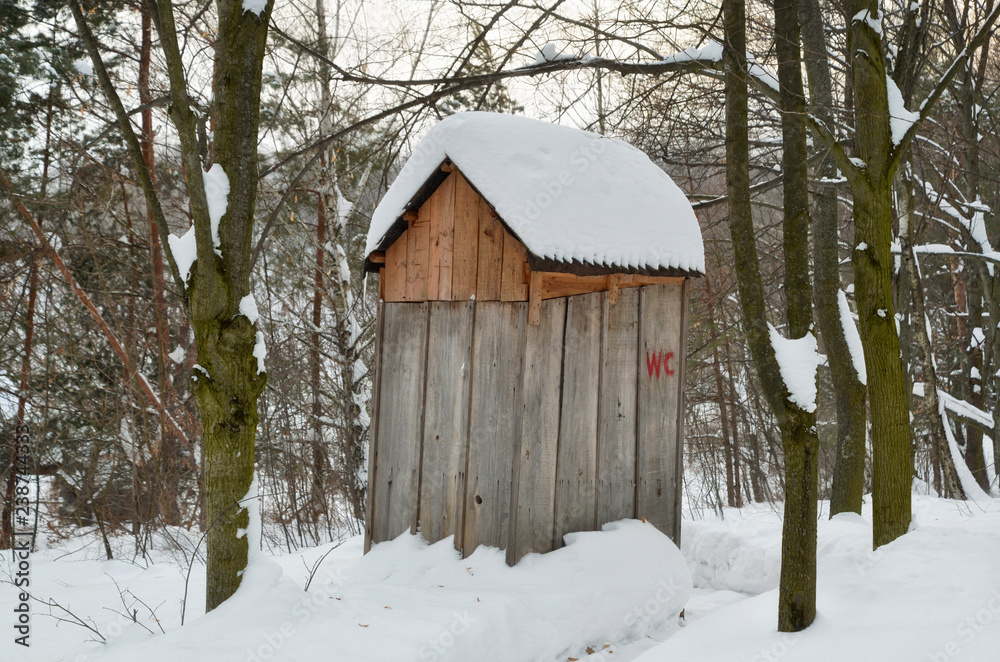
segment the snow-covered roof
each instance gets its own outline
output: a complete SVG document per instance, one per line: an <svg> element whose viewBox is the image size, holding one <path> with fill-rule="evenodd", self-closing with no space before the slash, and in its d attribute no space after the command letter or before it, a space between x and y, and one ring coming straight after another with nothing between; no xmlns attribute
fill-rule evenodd
<svg viewBox="0 0 1000 662"><path fill-rule="evenodd" d="M675 183L641 151L624 142L580 130L517 116L480 112L452 115L432 128L417 147L374 212L367 240L365 255L387 247L390 231L404 213L423 202L418 198L446 160L450 160L492 207L532 255L545 260L628 269L704 273L704 251L700 228L689 201Z"/></svg>

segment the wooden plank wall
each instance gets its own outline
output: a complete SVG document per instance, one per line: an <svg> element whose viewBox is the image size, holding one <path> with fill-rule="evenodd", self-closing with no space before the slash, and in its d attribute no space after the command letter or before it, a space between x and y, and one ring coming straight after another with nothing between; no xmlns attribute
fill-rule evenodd
<svg viewBox="0 0 1000 662"><path fill-rule="evenodd" d="M430 302L429 324L422 452L422 474L420 484L419 524L423 535L429 540L439 540L453 534L461 537L468 434L468 423L474 302ZM460 537L455 544L461 546Z"/></svg>
<svg viewBox="0 0 1000 662"><path fill-rule="evenodd" d="M513 484L516 488L511 541L507 549L509 563L515 563L528 552L545 552L553 549L557 453L560 426L563 344L566 316L567 298L559 298L542 302L540 324L527 326L522 386L520 446L514 469Z"/></svg>
<svg viewBox="0 0 1000 662"><path fill-rule="evenodd" d="M415 531L417 520L417 502L423 419L428 303L404 306L383 304L383 313L378 402L380 409L377 423L374 439L374 448L377 455L374 475L370 474L369 492L372 503L372 539L376 542L392 539L407 530Z"/></svg>
<svg viewBox="0 0 1000 662"><path fill-rule="evenodd" d="M377 441L380 416L376 415L380 410L380 395L382 378L381 363L382 349L384 342L384 314L385 304L379 300L376 310L375 331L375 342L372 371L373 377L371 412L371 417L368 472L368 491L365 507L365 536L364 553L369 552L373 538L373 524L375 520L374 497L374 487L377 483L376 472L378 464L378 446Z"/></svg>
<svg viewBox="0 0 1000 662"><path fill-rule="evenodd" d="M620 290L617 305L609 305L609 295L603 295L604 321L602 339L598 434L598 455L597 522L608 522L635 516L636 438L636 420L638 328L638 289Z"/></svg>
<svg viewBox="0 0 1000 662"><path fill-rule="evenodd" d="M519 407L521 400L521 369L527 322L527 303L477 302L473 338L471 400L469 425L468 482L465 498L465 516L462 548L465 555L471 554L478 545L483 544L505 549L508 541L508 515L511 510L511 486L516 443L520 433Z"/></svg>
<svg viewBox="0 0 1000 662"><path fill-rule="evenodd" d="M508 232L490 207L459 172L452 172L418 210L416 219L408 223L408 229L386 250L383 297L388 302L415 301L463 301L474 297L481 301L526 301L528 297L526 251L522 243Z"/></svg>
<svg viewBox="0 0 1000 662"><path fill-rule="evenodd" d="M562 547L564 533L593 529L596 524L596 502L598 403L601 361L602 293L592 293L568 297L563 352L563 370L560 431L556 467L557 475L555 503L554 547Z"/></svg>
<svg viewBox="0 0 1000 662"><path fill-rule="evenodd" d="M469 555L481 543L506 549L508 562L515 563L528 552L543 552L561 546L566 532L599 528L603 523L629 517L644 517L679 542L684 349L687 282L621 290L614 305L609 291L542 300L539 326L527 324L527 302L467 301L419 303L385 303L381 305L372 439L367 542L388 540L416 526L430 542L455 534L455 547Z"/></svg>
<svg viewBox="0 0 1000 662"><path fill-rule="evenodd" d="M681 366L684 312L682 284L649 285L641 289L639 302L638 395L636 516L644 517L675 540L679 540L680 522L676 515L679 511L680 479L677 469L680 461L681 395L683 384Z"/></svg>

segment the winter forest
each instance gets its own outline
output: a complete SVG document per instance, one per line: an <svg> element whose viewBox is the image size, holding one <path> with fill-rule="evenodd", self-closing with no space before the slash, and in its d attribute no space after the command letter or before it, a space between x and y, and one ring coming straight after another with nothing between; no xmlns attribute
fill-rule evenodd
<svg viewBox="0 0 1000 662"><path fill-rule="evenodd" d="M0 0L0 631L0 660L62 660L619 660L988 661L1000 657L1000 406L1000 49L996 0L625 0L291 0L129 0L123 3ZM419 228L444 191L478 223L478 288L459 296L461 220L453 220L454 274L421 295L412 275L422 259ZM612 359L628 350L631 408L624 438L603 424ZM460 454L428 432L452 408L462 417ZM628 243L684 262L581 257L579 245L610 256ZM498 241L496 296L483 296L487 240ZM507 351L517 354L511 386L485 391ZM523 315L497 327L494 354L483 348L492 309ZM630 309L633 346L617 350L608 337ZM642 394L662 378L677 382L667 405ZM648 504L671 495L677 521L665 524ZM669 416L675 448L667 459L655 416ZM440 350L462 329L468 311L467 355ZM524 181L549 192L529 199L525 221L506 212L525 202ZM531 344L549 329L557 341L556 359ZM631 471L618 483L605 478L603 466L622 461ZM409 275L394 299L393 268L406 261ZM479 534L491 516L509 545ZM459 468L441 478L428 468L439 457ZM444 528L429 519L441 483ZM658 332L681 345L642 348ZM457 516L448 477L459 480Z"/></svg>

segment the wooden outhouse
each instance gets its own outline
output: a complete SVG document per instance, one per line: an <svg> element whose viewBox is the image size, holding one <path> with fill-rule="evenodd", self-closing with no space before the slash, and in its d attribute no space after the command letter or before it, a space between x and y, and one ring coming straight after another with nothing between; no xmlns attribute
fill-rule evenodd
<svg viewBox="0 0 1000 662"><path fill-rule="evenodd" d="M683 436L683 399L688 279L704 272L702 239L695 215L681 190L641 152L624 143L579 130L507 115L467 112L442 121L422 140L374 213L366 250L366 269L380 274L365 546L418 530L431 543L453 534L456 548L468 555L481 543L505 549L510 564L529 552L545 552L561 546L564 533L598 529L608 521L643 517L679 543Z"/></svg>

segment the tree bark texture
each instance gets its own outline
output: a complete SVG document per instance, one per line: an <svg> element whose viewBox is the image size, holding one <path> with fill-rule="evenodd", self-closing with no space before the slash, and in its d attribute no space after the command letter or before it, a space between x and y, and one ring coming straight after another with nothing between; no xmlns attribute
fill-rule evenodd
<svg viewBox="0 0 1000 662"><path fill-rule="evenodd" d="M866 387L859 380L847 342L839 311L840 267L838 224L838 206L836 186L820 183L813 195L813 210L814 298L817 321L832 376L837 420L837 442L831 494L830 515L846 512L861 513L864 485L866 426ZM810 111L828 126L833 126L833 94L828 52L824 34L825 27L818 0L801 0L799 9L810 94ZM818 168L820 178L834 180L838 173L832 157L827 156Z"/></svg>
<svg viewBox="0 0 1000 662"><path fill-rule="evenodd" d="M779 423L785 455L785 507L782 538L782 559L779 599L778 626L780 631L799 631L808 626L815 618L816 544L816 481L818 441L814 413L806 412L791 402L771 344L754 232L750 199L748 113L748 95L746 75L745 6L743 0L726 0L724 4L726 47L725 51L727 186L731 230L743 325L753 361L766 398ZM810 324L810 298L808 276L801 280L801 264L791 264L795 291L788 296L790 326L803 335ZM784 26L793 15L794 40L783 53L792 60L784 60L785 80L794 87L794 76L786 69L791 66L799 67L797 9L794 2L775 8ZM793 195L785 216L793 219L785 231L794 233L793 246L799 241L807 218L801 200ZM785 255L786 263L807 260L807 251ZM800 148L792 148L791 165L785 156L785 169L805 167L794 162ZM804 113L794 119L803 123L801 139L804 144ZM802 102L801 78L797 94ZM786 94L793 95L797 90L785 88ZM796 135L796 128L789 127L790 134ZM783 120L794 115L786 111Z"/></svg>
<svg viewBox="0 0 1000 662"><path fill-rule="evenodd" d="M906 533L911 519L911 501L912 455L905 367L901 357L892 296L893 258L890 248L892 237L892 186L895 164L890 128L885 60L881 36L865 20L852 20L855 15L867 10L872 18L880 16L878 3L865 0L852 0L844 6L848 29L848 49L854 108L856 154L864 164L859 166L860 176L851 178L854 201L855 245L852 255L860 331L867 369L872 422L873 469L873 545L877 548Z"/></svg>
<svg viewBox="0 0 1000 662"><path fill-rule="evenodd" d="M258 359L252 354L258 337L255 324L239 312L240 300L250 293L250 271L254 212L258 181L257 147L262 64L272 1L259 16L243 9L241 0L218 0L219 22L215 61L215 126L214 159L226 172L230 185L227 207L219 225L220 257L214 253L208 210L193 209L198 247L198 263L189 288L191 317L198 349L198 362L205 372L195 374L194 391L201 411L204 434L208 559L206 609L212 610L235 592L247 563L248 545L246 534L249 507L260 507L257 503L239 503L248 493L254 470L254 443L258 418L257 401L265 385L266 373L258 371ZM188 126L177 128L184 145L186 172L200 169L194 135L194 115L188 110L181 121ZM202 177L189 178L195 188Z"/></svg>
<svg viewBox="0 0 1000 662"><path fill-rule="evenodd" d="M900 241L902 266L912 306L910 325L918 346L924 393L930 420L930 436L942 473L941 487L944 498L961 499L965 497L960 483L944 428L949 422L943 417L938 397L938 384L936 364L928 328L923 289L913 248L914 223L912 195L912 183L901 173L899 185Z"/></svg>
<svg viewBox="0 0 1000 662"><path fill-rule="evenodd" d="M776 0L774 7L782 134L782 178L783 182L785 287L789 336L794 339L802 338L812 331L812 295L809 274L809 219L806 108L802 77L798 0ZM786 632L800 631L812 623L816 612L817 481L819 444L815 410L808 411L787 402L788 419L782 427L786 481L782 542L782 558L779 598L778 630Z"/></svg>

